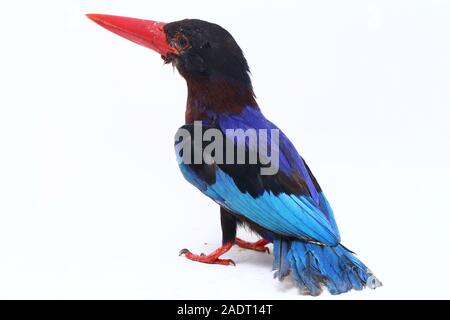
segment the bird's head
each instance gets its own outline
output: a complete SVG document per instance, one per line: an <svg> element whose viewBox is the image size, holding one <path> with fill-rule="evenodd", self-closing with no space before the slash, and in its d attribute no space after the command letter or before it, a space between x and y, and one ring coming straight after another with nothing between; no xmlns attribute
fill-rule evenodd
<svg viewBox="0 0 450 320"><path fill-rule="evenodd" d="M187 19L168 23L117 16L97 14L87 14L89 18L103 27L125 38L155 51L160 54L166 63L172 63L186 80L196 81L222 79L251 86L248 65L242 51L230 33L219 25L196 19Z"/></svg>

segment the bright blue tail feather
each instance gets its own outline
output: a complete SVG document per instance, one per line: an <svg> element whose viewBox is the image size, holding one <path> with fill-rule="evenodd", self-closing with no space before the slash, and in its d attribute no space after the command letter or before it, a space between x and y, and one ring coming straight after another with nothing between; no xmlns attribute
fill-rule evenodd
<svg viewBox="0 0 450 320"><path fill-rule="evenodd" d="M275 257L274 264L275 274L280 280L290 272L293 277L296 281L302 293L316 296L322 292L323 287L326 287L332 295L344 293L352 289L359 290L368 287L373 289L382 285L381 283L372 273L356 256L341 245L332 247L295 240L276 240L274 243L274 253Z"/></svg>

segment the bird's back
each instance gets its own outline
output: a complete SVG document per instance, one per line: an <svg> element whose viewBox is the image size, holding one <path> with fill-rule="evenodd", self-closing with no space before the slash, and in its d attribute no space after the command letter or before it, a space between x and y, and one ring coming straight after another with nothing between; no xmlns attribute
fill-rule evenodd
<svg viewBox="0 0 450 320"><path fill-rule="evenodd" d="M208 118L203 121L203 125L219 129L223 134L224 139L231 142L236 149L239 144L246 144L242 148L248 151L255 147L248 140L238 139L236 135L236 130L255 130L257 133L264 129L267 135L266 146L259 139L256 147L265 148L273 150L277 149L279 171L271 175L262 175L260 170L263 163L252 164L248 163L243 164L229 163L211 165L188 165L181 163L180 167L187 180L196 186L204 193L217 202L231 211L241 215L259 225L277 233L297 238L329 244L336 244L340 242L339 234L332 211L319 185L306 164L293 145L281 130L271 122L267 120L258 108L246 107L239 113L230 114L224 113L210 113ZM279 139L272 139L276 133Z"/></svg>

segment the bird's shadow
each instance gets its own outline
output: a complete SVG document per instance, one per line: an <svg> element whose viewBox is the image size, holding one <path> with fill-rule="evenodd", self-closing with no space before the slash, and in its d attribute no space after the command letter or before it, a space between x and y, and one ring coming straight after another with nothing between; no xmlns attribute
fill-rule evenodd
<svg viewBox="0 0 450 320"><path fill-rule="evenodd" d="M233 260L236 261L237 265L252 265L259 269L263 272L266 272L270 270L273 277L277 284L277 290L280 292L288 292L298 287L291 275L287 276L281 281L274 277L275 271L273 271L273 249L272 245L269 245L270 250L270 254L259 252L252 251L247 249L238 248L234 248L230 251L230 255Z"/></svg>

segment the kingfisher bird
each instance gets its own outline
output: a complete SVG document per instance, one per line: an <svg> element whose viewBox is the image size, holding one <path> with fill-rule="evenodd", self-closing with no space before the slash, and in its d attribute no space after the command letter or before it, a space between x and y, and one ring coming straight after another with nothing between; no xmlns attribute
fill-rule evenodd
<svg viewBox="0 0 450 320"><path fill-rule="evenodd" d="M268 252L268 244L273 243L274 277L280 280L291 274L302 294L317 296L326 288L331 294L340 294L348 291L380 287L381 283L370 270L358 259L354 253L341 244L341 237L331 208L320 186L305 161L284 133L264 116L257 102L252 85L248 63L241 49L231 34L219 25L198 19L186 19L169 23L103 14L87 14L88 18L110 31L160 54L166 64L172 64L186 81L188 90L184 125L180 128L190 132L195 131L195 123L201 123L200 130L204 131L214 127L234 150L242 148L247 156L259 147L228 134L234 130L278 130L278 141L272 142L270 134L268 140L269 147L276 147L278 159L278 170L272 174L263 174L261 169L268 167L261 156L253 163L219 162L216 158L198 163L179 161L179 166L184 178L219 205L222 231L222 246L209 254L195 254L186 249L181 250L180 254L191 260L210 264L235 265L234 261L221 257L234 245L262 252ZM255 242L248 242L236 236L237 226L247 226L261 238ZM175 149L178 159L182 156L180 140L175 140ZM198 144L191 142L193 148L199 148Z"/></svg>

